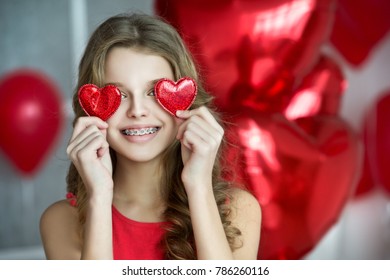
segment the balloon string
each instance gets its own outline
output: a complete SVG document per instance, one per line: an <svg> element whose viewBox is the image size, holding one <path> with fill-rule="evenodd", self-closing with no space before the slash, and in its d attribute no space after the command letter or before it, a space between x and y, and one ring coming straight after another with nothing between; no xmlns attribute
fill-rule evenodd
<svg viewBox="0 0 390 280"><path fill-rule="evenodd" d="M21 216L22 221L23 237L24 244L28 244L30 242L31 234L31 229L32 225L30 224L34 221L33 217L35 208L35 192L34 183L32 179L22 179L21 184L21 192L22 200L21 198L22 206L22 218Z"/></svg>

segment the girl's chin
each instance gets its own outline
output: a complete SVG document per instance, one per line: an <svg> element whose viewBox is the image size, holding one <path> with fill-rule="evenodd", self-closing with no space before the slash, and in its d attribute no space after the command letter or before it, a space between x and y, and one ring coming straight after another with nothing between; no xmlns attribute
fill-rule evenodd
<svg viewBox="0 0 390 280"><path fill-rule="evenodd" d="M117 151L116 150L117 164L118 164L122 163L127 164L147 163L155 160L158 158L158 154L154 151L149 148L145 149L141 148L130 148L125 150L121 149Z"/></svg>

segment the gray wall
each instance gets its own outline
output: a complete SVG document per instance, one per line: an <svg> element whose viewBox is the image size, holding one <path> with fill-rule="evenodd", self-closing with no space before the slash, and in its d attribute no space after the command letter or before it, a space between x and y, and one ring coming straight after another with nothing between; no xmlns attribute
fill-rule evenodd
<svg viewBox="0 0 390 280"><path fill-rule="evenodd" d="M55 201L61 199L65 196L65 177L69 162L65 153L65 148L70 135L72 115L69 106L77 70L75 61L83 51L84 42L79 42L77 50L73 41L74 21L74 12L73 8L85 4L87 14L85 22L86 36L100 23L108 17L121 12L132 11L139 11L152 14L153 0L117 0L113 1L99 0L94 1L90 0L0 0L0 77L12 70L22 67L29 67L42 71L55 81L61 92L64 102L64 110L67 115L66 124L50 156L32 178L28 179L15 169L0 150L0 250L4 250L17 247L41 245L38 226L40 217L45 208Z"/></svg>

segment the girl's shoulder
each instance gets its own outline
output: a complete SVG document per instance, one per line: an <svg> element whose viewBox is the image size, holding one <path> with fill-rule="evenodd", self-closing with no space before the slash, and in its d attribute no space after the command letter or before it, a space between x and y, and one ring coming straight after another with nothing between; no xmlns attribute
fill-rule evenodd
<svg viewBox="0 0 390 280"><path fill-rule="evenodd" d="M241 243L236 243L242 245L233 253L235 259L255 259L257 256L260 239L260 235L262 215L261 208L259 203L255 196L250 193L250 192L243 189L234 189L232 192L230 219L233 225L239 229L241 233L240 237Z"/></svg>
<svg viewBox="0 0 390 280"><path fill-rule="evenodd" d="M255 228L256 227L261 225L262 213L260 204L256 197L248 191L243 189L237 188L233 188L231 194L230 209L231 211L230 216L230 220L240 228L244 225L252 224Z"/></svg>
<svg viewBox="0 0 390 280"><path fill-rule="evenodd" d="M243 210L247 208L252 210L256 212L261 212L260 204L259 203L255 196L252 194L247 190L240 188L231 188L231 196L232 200L230 202L235 207L233 208L238 208Z"/></svg>
<svg viewBox="0 0 390 280"><path fill-rule="evenodd" d="M47 258L52 259L70 259L73 254L69 254L61 255L61 253L72 252L72 253L77 252L80 246L79 227L77 208L71 206L68 200L64 199L56 202L49 206L43 213L40 220L40 229L41 237Z"/></svg>
<svg viewBox="0 0 390 280"><path fill-rule="evenodd" d="M74 219L77 219L77 210L75 207L71 206L68 200L67 199L63 199L56 202L55 202L45 209L41 217L41 222L55 222L59 220L66 223L69 222L73 222Z"/></svg>

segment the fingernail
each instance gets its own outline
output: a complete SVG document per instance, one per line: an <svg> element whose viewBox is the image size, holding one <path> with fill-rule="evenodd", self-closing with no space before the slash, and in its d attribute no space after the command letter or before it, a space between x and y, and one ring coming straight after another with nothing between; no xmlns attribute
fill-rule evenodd
<svg viewBox="0 0 390 280"><path fill-rule="evenodd" d="M180 117L181 116L183 115L183 111L179 110L176 111L176 116Z"/></svg>

